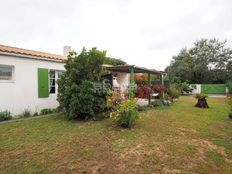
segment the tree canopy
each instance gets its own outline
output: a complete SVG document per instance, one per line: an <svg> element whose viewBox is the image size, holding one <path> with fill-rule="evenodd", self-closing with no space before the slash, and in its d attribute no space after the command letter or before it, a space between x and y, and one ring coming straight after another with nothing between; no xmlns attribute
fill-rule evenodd
<svg viewBox="0 0 232 174"><path fill-rule="evenodd" d="M232 81L232 50L226 46L226 41L220 41L216 39L202 39L195 42L193 47L189 49L185 48L181 50L177 56L173 56L173 60L172 60L170 65L166 69L167 74L168 72L168 76L171 81L176 80L177 77L182 82L187 81L191 83L224 83L228 81Z"/></svg>
<svg viewBox="0 0 232 174"><path fill-rule="evenodd" d="M104 61L104 64L117 65L125 65L126 63L126 62L120 59L108 57L106 57Z"/></svg>

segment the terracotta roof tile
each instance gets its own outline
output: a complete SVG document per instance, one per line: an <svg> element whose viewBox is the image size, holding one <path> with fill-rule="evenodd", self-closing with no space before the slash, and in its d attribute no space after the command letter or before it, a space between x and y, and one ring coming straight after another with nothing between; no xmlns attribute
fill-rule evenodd
<svg viewBox="0 0 232 174"><path fill-rule="evenodd" d="M48 59L63 60L65 59L64 56L60 55L53 54L42 52L30 50L19 48L9 46L1 45L0 43L0 52L12 53L17 54L23 55L36 57L41 58Z"/></svg>

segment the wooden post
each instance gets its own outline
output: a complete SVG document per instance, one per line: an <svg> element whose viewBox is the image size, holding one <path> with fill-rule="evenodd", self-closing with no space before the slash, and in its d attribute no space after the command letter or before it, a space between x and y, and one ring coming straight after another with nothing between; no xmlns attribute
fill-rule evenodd
<svg viewBox="0 0 232 174"><path fill-rule="evenodd" d="M134 67L131 67L130 70L130 81L129 94L129 98L133 98L134 96L134 83L135 85L134 78Z"/></svg>
<svg viewBox="0 0 232 174"><path fill-rule="evenodd" d="M150 89L151 81L151 75L152 74L148 73L148 85ZM148 105L152 104L151 103L151 97L150 92L149 90L148 101Z"/></svg>
<svg viewBox="0 0 232 174"><path fill-rule="evenodd" d="M161 85L164 87L164 81L162 73L160 76ZM162 96L164 100L164 92L162 92Z"/></svg>

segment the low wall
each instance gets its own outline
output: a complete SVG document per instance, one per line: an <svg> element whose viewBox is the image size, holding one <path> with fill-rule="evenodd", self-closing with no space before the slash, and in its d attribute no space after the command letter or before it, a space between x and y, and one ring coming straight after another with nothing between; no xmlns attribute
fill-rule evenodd
<svg viewBox="0 0 232 174"><path fill-rule="evenodd" d="M191 94L197 94L201 93L201 84L194 84L196 87L197 88L193 90Z"/></svg>

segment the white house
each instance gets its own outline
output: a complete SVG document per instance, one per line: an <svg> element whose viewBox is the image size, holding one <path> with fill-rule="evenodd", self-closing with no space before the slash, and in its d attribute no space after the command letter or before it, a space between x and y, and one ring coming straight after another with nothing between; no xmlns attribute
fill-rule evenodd
<svg viewBox="0 0 232 174"><path fill-rule="evenodd" d="M29 109L33 113L38 112L42 109L47 108L54 108L58 106L57 97L57 87L56 80L60 78L61 73L65 70L63 61L65 58L64 56L29 50L18 48L0 45L0 111L8 110L14 115L22 113L25 109ZM67 46L65 51L67 54Z"/></svg>

